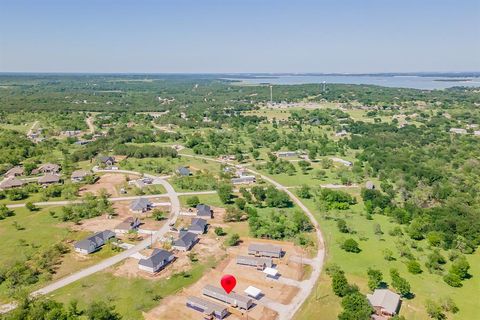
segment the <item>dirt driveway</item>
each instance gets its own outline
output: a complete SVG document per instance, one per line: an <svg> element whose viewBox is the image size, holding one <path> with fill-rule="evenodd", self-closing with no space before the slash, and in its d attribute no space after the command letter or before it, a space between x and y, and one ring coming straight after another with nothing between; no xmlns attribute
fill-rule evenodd
<svg viewBox="0 0 480 320"><path fill-rule="evenodd" d="M105 189L112 197L116 197L120 196L119 191L122 184L126 183L126 176L130 179L136 179L141 176L136 175L132 175L107 173L100 176L99 180L92 185L86 185L81 188L79 194L82 196L87 193L98 194L101 189Z"/></svg>

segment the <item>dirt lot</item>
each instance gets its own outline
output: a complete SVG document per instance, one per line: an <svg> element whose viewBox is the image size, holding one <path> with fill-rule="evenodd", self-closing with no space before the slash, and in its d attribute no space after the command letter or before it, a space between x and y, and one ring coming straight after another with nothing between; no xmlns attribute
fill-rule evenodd
<svg viewBox="0 0 480 320"><path fill-rule="evenodd" d="M248 311L248 319L265 320L272 320L276 318L276 312L267 308L262 303L262 299L266 299L284 304L289 304L293 298L298 292L298 288L293 286L284 284L277 280L266 278L264 273L252 267L236 265L235 257L238 255L246 255L248 245L252 242L262 242L280 245L286 251L286 255L280 259L274 259L278 269L283 277L294 279L300 279L302 269L300 265L296 263L288 262L288 258L292 255L299 256L302 254L302 250L291 243L253 239L242 239L244 240L239 246L227 249L228 257L222 261L219 265L210 271L191 287L186 288L178 294L164 299L160 305L144 315L146 319L166 319L170 320L185 319L202 319L202 314L185 306L186 299L190 295L206 298L201 293L203 287L208 284L218 285L221 277L225 274L232 274L236 276L237 280L237 285L234 291L241 294L250 285L254 286L260 289L265 296L256 302L255 306ZM231 314L226 319L244 319L244 316L238 315L238 310L233 309ZM217 241L210 237L209 241Z"/></svg>
<svg viewBox="0 0 480 320"><path fill-rule="evenodd" d="M119 191L121 185L126 182L126 175L131 179L137 179L141 176L135 175L130 175L114 173L107 173L102 175L101 175L99 179L95 184L91 185L86 185L81 188L79 194L82 196L87 193L98 194L101 189L106 189L107 193L114 197L120 196Z"/></svg>

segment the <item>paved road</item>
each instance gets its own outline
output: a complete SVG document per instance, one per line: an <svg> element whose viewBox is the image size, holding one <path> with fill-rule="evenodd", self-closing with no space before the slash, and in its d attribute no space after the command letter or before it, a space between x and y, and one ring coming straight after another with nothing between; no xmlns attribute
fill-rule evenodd
<svg viewBox="0 0 480 320"><path fill-rule="evenodd" d="M310 294L314 289L315 285L319 278L324 263L325 253L325 245L323 236L318 223L313 214L293 193L284 186L272 179L250 168L243 166L245 170L259 176L264 180L270 183L280 190L286 192L295 203L297 205L302 209L314 226L317 238L319 250L314 258L309 260L312 267L312 272L310 278L306 280L298 282L299 292L292 300L290 304L286 305L274 302L268 302L265 304L279 313L279 320L287 320L292 319L301 306L306 300ZM184 154L178 154L181 156L200 159L233 165L231 162L222 160L214 159L208 157Z"/></svg>

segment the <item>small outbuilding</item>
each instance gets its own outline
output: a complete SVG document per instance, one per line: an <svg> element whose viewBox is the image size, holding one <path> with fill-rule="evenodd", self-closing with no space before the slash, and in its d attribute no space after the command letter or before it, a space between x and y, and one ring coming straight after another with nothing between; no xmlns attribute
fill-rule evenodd
<svg viewBox="0 0 480 320"><path fill-rule="evenodd" d="M268 268L268 267L263 270L263 271L266 275L268 277L273 278L277 278L278 276L278 270L277 270L273 268Z"/></svg>
<svg viewBox="0 0 480 320"><path fill-rule="evenodd" d="M374 190L375 188L375 186L373 182L371 181L367 181L365 185L365 188L370 190Z"/></svg>
<svg viewBox="0 0 480 320"><path fill-rule="evenodd" d="M189 176L191 175L191 171L186 167L179 167L176 171L178 175L183 176Z"/></svg>
<svg viewBox="0 0 480 320"><path fill-rule="evenodd" d="M244 290L244 293L251 297L255 299L259 299L261 297L262 293L263 292L259 289L255 287L251 286L248 287L248 288Z"/></svg>

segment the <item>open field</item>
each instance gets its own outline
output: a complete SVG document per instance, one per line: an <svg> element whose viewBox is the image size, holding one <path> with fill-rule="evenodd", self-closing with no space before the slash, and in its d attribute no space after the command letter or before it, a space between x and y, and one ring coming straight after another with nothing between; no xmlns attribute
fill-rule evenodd
<svg viewBox="0 0 480 320"><path fill-rule="evenodd" d="M86 185L81 188L79 192L81 196L87 194L85 193L90 193L98 195L101 190L105 190L111 197L117 197L121 195L119 191L123 184L127 184L127 179L134 179L139 178L139 176L133 175L122 174L114 173L105 173L107 174L102 174L99 178L94 184L90 185Z"/></svg>
<svg viewBox="0 0 480 320"><path fill-rule="evenodd" d="M471 273L473 277L463 282L463 288L454 288L449 286L443 281L441 276L429 273L424 264L426 257L430 250L426 242L422 241L421 246L423 251L411 249L422 265L423 273L415 275L409 273L405 264L406 260L399 257L397 248L398 238L388 235L388 231L399 225L389 221L388 217L375 215L373 220L368 220L361 214L362 210L360 204L345 212L331 212L330 215L334 217L343 217L347 222L357 233L353 238L357 240L362 251L358 254L346 252L340 248L340 241L351 236L339 232L334 219L326 220L323 214L318 213L316 216L324 233L328 248L327 262L339 265L345 272L349 282L357 284L363 294L368 292L366 271L368 267L381 270L387 283L391 281L389 274L390 268L397 268L402 276L410 282L415 297L410 300L404 298L400 313L408 319L419 320L428 319L425 309L425 301L429 299L436 300L446 297L451 297L459 307L459 313L451 315L451 319L471 319L475 318L477 306L475 299L464 299L460 297L478 296L478 289L480 285L480 252L467 256L471 266ZM296 317L297 320L319 318L329 320L336 319L338 314L341 310L340 299L332 293L330 278L323 272L316 290L311 295ZM382 251L388 248L394 252L395 261L388 261L384 260ZM374 235L374 226L377 222L385 234L380 236ZM313 202L306 200L306 205L312 209L316 208ZM449 268L448 263L445 269Z"/></svg>

